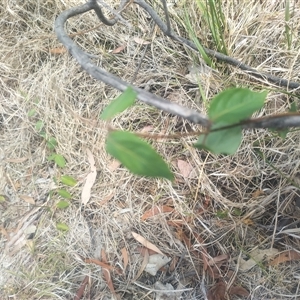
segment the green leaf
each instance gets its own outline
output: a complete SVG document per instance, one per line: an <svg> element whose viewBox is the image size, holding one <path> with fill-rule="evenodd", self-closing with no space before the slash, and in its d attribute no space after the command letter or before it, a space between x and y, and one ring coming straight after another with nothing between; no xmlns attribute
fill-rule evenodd
<svg viewBox="0 0 300 300"><path fill-rule="evenodd" d="M65 168L66 162L65 158L61 155L59 154L55 154L54 159L55 162L58 166L63 168L64 166Z"/></svg>
<svg viewBox="0 0 300 300"><path fill-rule="evenodd" d="M224 219L228 217L228 211L224 210L226 211L218 210L216 214L218 218L219 216L220 219Z"/></svg>
<svg viewBox="0 0 300 300"><path fill-rule="evenodd" d="M29 97L28 93L27 93L24 91L21 90L19 91L21 96L27 100L28 100L28 95Z"/></svg>
<svg viewBox="0 0 300 300"><path fill-rule="evenodd" d="M67 191L63 189L58 189L57 191L60 196L66 199L71 199L72 197L72 195Z"/></svg>
<svg viewBox="0 0 300 300"><path fill-rule="evenodd" d="M276 131L278 135L281 139L285 139L288 133L289 133L289 129L281 129L283 130L278 130Z"/></svg>
<svg viewBox="0 0 300 300"><path fill-rule="evenodd" d="M125 91L110 103L104 110L100 116L100 119L105 120L111 119L113 117L117 114L123 111L129 107L133 104L136 98L137 94L133 89L132 87L128 87Z"/></svg>
<svg viewBox="0 0 300 300"><path fill-rule="evenodd" d="M66 208L70 205L69 202L65 201L59 201L57 204L57 208L61 209L65 209Z"/></svg>
<svg viewBox="0 0 300 300"><path fill-rule="evenodd" d="M234 208L232 212L233 215L236 216L241 216L243 212L242 211L242 210L238 208Z"/></svg>
<svg viewBox="0 0 300 300"><path fill-rule="evenodd" d="M106 142L106 149L108 153L118 160L128 169L133 173L139 175L153 177L159 177L166 178L170 180L175 179L167 164L161 157L150 145L133 134L128 132L118 131L114 131L109 133Z"/></svg>
<svg viewBox="0 0 300 300"><path fill-rule="evenodd" d="M214 122L225 122L229 124L232 124L248 118L256 111L263 107L267 92L255 92L245 88L231 88L220 93L211 101L210 106L208 112L209 118Z"/></svg>
<svg viewBox="0 0 300 300"><path fill-rule="evenodd" d="M67 175L63 175L62 177L61 175L60 181L64 184L68 186L71 186L72 187L76 185L77 181L72 177Z"/></svg>
<svg viewBox="0 0 300 300"><path fill-rule="evenodd" d="M41 131L44 126L44 125L43 121L39 120L40 121L37 121L35 125L35 129L39 132Z"/></svg>
<svg viewBox="0 0 300 300"><path fill-rule="evenodd" d="M50 150L54 150L57 145L58 145L57 141L54 137L50 137L47 141L47 146Z"/></svg>
<svg viewBox="0 0 300 300"><path fill-rule="evenodd" d="M56 154L54 153L51 154L51 155L47 157L48 161L53 161L55 158Z"/></svg>
<svg viewBox="0 0 300 300"><path fill-rule="evenodd" d="M6 200L6 199L4 195L0 195L0 203L3 202L7 201Z"/></svg>
<svg viewBox="0 0 300 300"><path fill-rule="evenodd" d="M198 141L194 145L195 148L204 149L216 154L234 154L237 150L241 142L242 138L242 130L241 126L237 126L223 130L213 131L206 135L204 134L200 135ZM212 129L226 126L227 124L223 123L219 123L213 126Z"/></svg>
<svg viewBox="0 0 300 300"><path fill-rule="evenodd" d="M36 110L35 109L31 109L28 113L28 116L31 117L35 115L36 114Z"/></svg>
<svg viewBox="0 0 300 300"><path fill-rule="evenodd" d="M61 231L68 231L69 229L69 227L64 223L59 222L56 224L56 228Z"/></svg>

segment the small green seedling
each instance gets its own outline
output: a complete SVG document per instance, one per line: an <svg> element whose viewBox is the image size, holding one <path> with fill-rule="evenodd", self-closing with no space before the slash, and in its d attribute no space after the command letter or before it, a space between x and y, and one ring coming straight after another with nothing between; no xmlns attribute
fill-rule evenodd
<svg viewBox="0 0 300 300"><path fill-rule="evenodd" d="M69 231L69 229L68 225L67 225L64 223L59 222L56 224L56 228L60 231Z"/></svg>
<svg viewBox="0 0 300 300"><path fill-rule="evenodd" d="M266 91L261 92L257 92L244 88L232 88L222 92L213 98L208 109L208 115L212 125L207 132L200 135L197 141L194 145L196 148L208 150L216 154L234 154L237 150L242 140L242 122L250 118L252 114L263 107L267 93ZM162 158L148 143L132 133L124 131L110 131L106 140L106 148L107 152L122 163L128 170L134 174L142 176L157 177L173 180L174 176L166 163ZM105 109L101 117L106 120L112 117L132 104L136 96L129 87L124 93L117 98L114 102ZM122 102L122 110L118 107Z"/></svg>
<svg viewBox="0 0 300 300"><path fill-rule="evenodd" d="M68 186L74 187L77 183L76 178L75 180L72 176L64 175L63 176L62 175L60 179L61 183L62 183Z"/></svg>
<svg viewBox="0 0 300 300"><path fill-rule="evenodd" d="M69 207L70 203L66 201L62 200L63 201L59 201L57 204L57 208L61 209L65 209L65 208Z"/></svg>
<svg viewBox="0 0 300 300"><path fill-rule="evenodd" d="M66 199L71 199L72 197L72 196L69 192L64 189L58 189L57 192L60 196Z"/></svg>

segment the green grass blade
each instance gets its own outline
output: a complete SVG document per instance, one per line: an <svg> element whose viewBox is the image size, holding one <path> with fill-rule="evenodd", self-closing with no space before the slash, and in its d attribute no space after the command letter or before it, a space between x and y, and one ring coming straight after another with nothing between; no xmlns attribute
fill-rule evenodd
<svg viewBox="0 0 300 300"><path fill-rule="evenodd" d="M195 34L195 32L191 24L189 16L187 11L185 9L185 25L187 26L187 30L190 36L190 37L196 46L201 56L208 66L213 67L213 62L210 58L206 53L203 46L201 44Z"/></svg>

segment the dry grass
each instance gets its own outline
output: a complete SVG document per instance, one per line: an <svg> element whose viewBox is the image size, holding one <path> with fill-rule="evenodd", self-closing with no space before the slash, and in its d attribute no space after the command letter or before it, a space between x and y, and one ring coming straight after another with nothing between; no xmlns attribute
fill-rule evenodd
<svg viewBox="0 0 300 300"><path fill-rule="evenodd" d="M1 223L0 294L3 299L72 299L86 274L91 276L85 299L110 299L111 294L102 277L101 268L83 262L80 257L99 257L102 248L110 264L123 266L121 249L125 247L132 258L124 276L113 275L114 287L122 299L153 299L154 293L140 286L151 288L157 280L164 281L170 274L161 272L155 277L143 273L135 285L132 281L140 269L142 258L134 254L137 243L129 232L135 231L156 245L171 257L182 258L170 283L176 288L179 282L191 290L182 294L182 299L204 299L203 288L208 289L216 282L203 272L202 246L206 246L209 258L224 254L230 254L228 265L235 275L235 282L250 291L251 299L300 299L299 283L300 265L295 261L269 268L266 264L257 265L247 272L241 271L237 257L245 257L254 249L276 248L280 251L291 249L300 250L298 225L282 235L275 229L299 220L298 189L290 180L298 181L300 156L298 131L292 132L283 140L264 130L245 132L244 141L237 154L232 157L212 155L192 148L193 138L152 143L173 167L177 180L172 184L163 180L152 180L133 176L121 167L112 170L112 159L105 153L104 142L107 128L98 118L103 108L118 94L115 90L90 78L68 54L50 54L49 50L61 47L53 32L53 24L56 16L65 9L76 5L81 1L16 1L4 0L0 13L1 30L0 67L0 195L5 195L6 201L0 204ZM132 6L123 17L133 26L119 25L112 28L103 27L75 37L76 41L89 52L99 56L98 64L128 81L132 79L145 47L134 42L133 37L151 40L134 84L143 87L150 87L151 91L178 103L204 111L206 107L206 99L201 99L198 87L186 78L189 64L199 63L198 55L167 38L149 22L145 13L138 6ZM295 81L300 81L299 45L300 9L296 8L290 21L294 36L291 50L287 50L287 45L284 34L284 4L279 1L245 1L242 6L233 1L224 1L224 13L227 21L226 40L230 55L261 70ZM216 72L204 74L199 78L203 93L208 100L218 92L230 86L249 86L257 89L270 88L267 104L258 116L286 111L290 102L298 99L262 82L256 81L233 67L217 63ZM137 102L135 107L124 113L113 122L115 127L132 130L141 130L150 124L156 133L184 132L195 126ZM73 196L70 207L64 210L56 210L57 196L48 197L55 186L54 179L64 174L72 175L79 183L70 190ZM46 134L58 140L57 151L67 159L67 167L61 170L46 159L49 154L44 141L36 132L35 125L38 120L44 121ZM80 203L80 195L85 178L89 171L85 148L90 149L95 157L98 174L89 203L83 208ZM73 33L94 27L97 21L92 12L69 21L68 30ZM23 247L14 245L4 253L9 241L28 220L35 230L34 236L27 234ZM204 44L210 46L209 33L201 24L194 5L189 3L191 21L197 34ZM141 222L141 215L153 205L174 205L176 216L162 214ZM179 0L178 6L171 9L174 29L184 36L182 4ZM187 249L180 230L167 222L171 217L183 220L182 230L193 243L192 249ZM189 162L194 169L192 178L184 178L177 167L178 158ZM56 222L64 222L71 228L66 234L56 230ZM125 43L125 52L114 55L110 51ZM21 194L35 198L35 206L22 200ZM195 240L198 233L204 241L203 245ZM37 112L32 118L27 114L32 108ZM254 193L263 189L263 194Z"/></svg>

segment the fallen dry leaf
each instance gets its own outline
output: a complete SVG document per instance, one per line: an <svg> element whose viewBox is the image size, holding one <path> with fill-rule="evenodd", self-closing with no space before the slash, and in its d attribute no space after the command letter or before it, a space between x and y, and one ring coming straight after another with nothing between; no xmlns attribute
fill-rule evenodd
<svg viewBox="0 0 300 300"><path fill-rule="evenodd" d="M183 228L179 228L179 229L176 233L176 237L186 245L187 249L190 249L192 245L192 243L190 239L191 238L188 238L182 229Z"/></svg>
<svg viewBox="0 0 300 300"><path fill-rule="evenodd" d="M217 266L220 263L222 263L226 261L228 261L229 255L225 254L224 254L217 256L213 258L208 261L208 265L212 266L216 264Z"/></svg>
<svg viewBox="0 0 300 300"><path fill-rule="evenodd" d="M300 253L294 250L287 250L289 251L285 251L276 256L269 264L269 266L275 266L281 263L287 262L290 261L299 260L300 258Z"/></svg>
<svg viewBox="0 0 300 300"><path fill-rule="evenodd" d="M247 219L243 219L242 221L245 225L249 226L253 226L254 224L253 220L249 218L245 218Z"/></svg>
<svg viewBox="0 0 300 300"><path fill-rule="evenodd" d="M6 237L6 239L9 239L9 234L5 228L1 226L0 227L0 231L2 235Z"/></svg>
<svg viewBox="0 0 300 300"><path fill-rule="evenodd" d="M99 203L98 201L98 205L101 206L105 205L108 201L112 199L115 194L115 192L113 192L103 198Z"/></svg>
<svg viewBox="0 0 300 300"><path fill-rule="evenodd" d="M80 300L82 297L84 293L86 286L87 285L89 280L89 276L87 275L86 275L79 288L75 295L74 300Z"/></svg>
<svg viewBox="0 0 300 300"><path fill-rule="evenodd" d="M266 193L262 190L259 189L257 190L252 193L252 197L254 198L258 198L258 197L263 195Z"/></svg>
<svg viewBox="0 0 300 300"><path fill-rule="evenodd" d="M110 291L116 298L117 296L117 295L115 291L111 277L110 271L106 269L103 269L103 276Z"/></svg>
<svg viewBox="0 0 300 300"><path fill-rule="evenodd" d="M110 53L114 54L117 54L121 52L126 48L126 44L124 44L120 46L115 49Z"/></svg>
<svg viewBox="0 0 300 300"><path fill-rule="evenodd" d="M247 260L242 259L244 258L240 258L239 263L239 269L243 271L247 271L254 267L256 264L262 262L265 258L268 262L269 259L278 253L278 250L276 248L273 248L269 249L256 249L250 252L249 255L251 257Z"/></svg>
<svg viewBox="0 0 300 300"><path fill-rule="evenodd" d="M34 204L33 205L35 204L35 200L31 197L26 195L20 195L19 198L20 198L26 202L30 204Z"/></svg>
<svg viewBox="0 0 300 300"><path fill-rule="evenodd" d="M212 68L211 68L204 63L203 63L199 65L192 65L188 66L189 72L185 77L190 81L195 84L200 84L198 83L210 77L212 73Z"/></svg>
<svg viewBox="0 0 300 300"><path fill-rule="evenodd" d="M186 223L186 221L181 219L175 219L173 220L168 220L167 223L169 226L177 227L181 228L183 224L184 226Z"/></svg>
<svg viewBox="0 0 300 300"><path fill-rule="evenodd" d="M108 167L109 171L113 172L114 171L120 167L121 163L117 160L113 160L112 162Z"/></svg>
<svg viewBox="0 0 300 300"><path fill-rule="evenodd" d="M102 273L107 285L109 288L112 294L116 297L117 297L117 295L115 291L111 276L109 269L103 268ZM103 262L103 263L107 264L108 263L107 260L105 251L102 248L101 253L101 258Z"/></svg>
<svg viewBox="0 0 300 300"><path fill-rule="evenodd" d="M91 194L91 189L95 181L97 174L96 168L95 165L95 161L93 155L89 149L86 149L87 154L89 163L90 163L90 167L91 171L90 172L87 176L86 181L83 187L81 196L82 204L87 204L90 198Z"/></svg>
<svg viewBox="0 0 300 300"><path fill-rule="evenodd" d="M147 255L146 254L147 251L149 255L152 255L157 253L157 252L147 248L143 247L137 247L135 250L143 256Z"/></svg>
<svg viewBox="0 0 300 300"><path fill-rule="evenodd" d="M148 210L142 215L141 220L143 221L160 213L174 212L174 208L164 205L161 206L155 206L152 208Z"/></svg>
<svg viewBox="0 0 300 300"><path fill-rule="evenodd" d="M158 254L153 254L155 255L150 255L149 258L148 262L145 268L145 272L146 272L153 276L156 276L158 270L159 270L172 260L168 257L164 255Z"/></svg>
<svg viewBox="0 0 300 300"><path fill-rule="evenodd" d="M143 45L147 45L152 43L150 42L138 37L134 37L133 40L138 44Z"/></svg>
<svg viewBox="0 0 300 300"><path fill-rule="evenodd" d="M124 273L128 265L129 260L128 253L125 247L121 249L121 253L123 258L124 268Z"/></svg>
<svg viewBox="0 0 300 300"><path fill-rule="evenodd" d="M209 300L226 300L226 286L224 282L222 281L221 281L217 283L208 291L207 298Z"/></svg>
<svg viewBox="0 0 300 300"><path fill-rule="evenodd" d="M177 263L179 259L177 256L174 256L171 261L170 263L169 270L171 272L173 272L175 270Z"/></svg>
<svg viewBox="0 0 300 300"><path fill-rule="evenodd" d="M89 264L93 263L98 265L103 268L109 269L110 270L114 270L114 268L108 264L105 263L97 259L90 258L86 258L85 257L84 262Z"/></svg>
<svg viewBox="0 0 300 300"><path fill-rule="evenodd" d="M250 293L244 288L240 286L234 286L230 288L228 292L231 295L243 296L248 297Z"/></svg>
<svg viewBox="0 0 300 300"><path fill-rule="evenodd" d="M15 181L14 184L15 189L18 190L20 189L21 185L21 183L17 181Z"/></svg>
<svg viewBox="0 0 300 300"><path fill-rule="evenodd" d="M122 274L122 271L119 269L112 266L97 259L89 258L83 258L83 261L86 263L90 264L92 263L98 265L103 268L108 270L115 271L120 275Z"/></svg>
<svg viewBox="0 0 300 300"><path fill-rule="evenodd" d="M142 264L141 265L140 269L136 276L134 277L133 282L137 280L140 276L144 270L147 265L149 261L149 253L147 249L146 249Z"/></svg>
<svg viewBox="0 0 300 300"><path fill-rule="evenodd" d="M177 165L181 175L185 178L188 178L193 168L192 167L189 163L183 160L178 160L177 163Z"/></svg>
<svg viewBox="0 0 300 300"><path fill-rule="evenodd" d="M18 240L14 243L13 248L11 248L10 252L6 251L6 253L7 253L11 256L12 256L19 251L22 247L26 245L26 238L25 234L21 234L23 235L19 236Z"/></svg>
<svg viewBox="0 0 300 300"><path fill-rule="evenodd" d="M59 54L63 54L67 52L67 49L64 47L59 47L50 49L49 48L49 52L52 54L59 55Z"/></svg>
<svg viewBox="0 0 300 300"><path fill-rule="evenodd" d="M134 238L145 247L163 255L164 255L161 250L160 250L153 244L145 239L145 238L138 234L134 232L131 232Z"/></svg>
<svg viewBox="0 0 300 300"><path fill-rule="evenodd" d="M4 160L7 162L14 163L21 163L27 160L29 158L27 157L22 157L24 158L20 158L12 159L14 158Z"/></svg>
<svg viewBox="0 0 300 300"><path fill-rule="evenodd" d="M153 131L154 127L151 125L147 125L149 126L145 126L141 131L143 133L147 133Z"/></svg>
<svg viewBox="0 0 300 300"><path fill-rule="evenodd" d="M223 300L228 299L226 295L226 283L222 280L221 280L215 284L208 292L207 296L208 300ZM249 292L244 288L240 286L234 286L229 288L228 293L230 295L235 295L243 297L247 297L249 296Z"/></svg>
<svg viewBox="0 0 300 300"><path fill-rule="evenodd" d="M42 213L41 207L36 207L32 209L32 210L25 214L25 215L20 221L16 229L11 233L9 237L9 241L6 244L4 252L10 254L8 255L12 255L21 249L26 243L26 235L36 229L35 221L37 220Z"/></svg>

